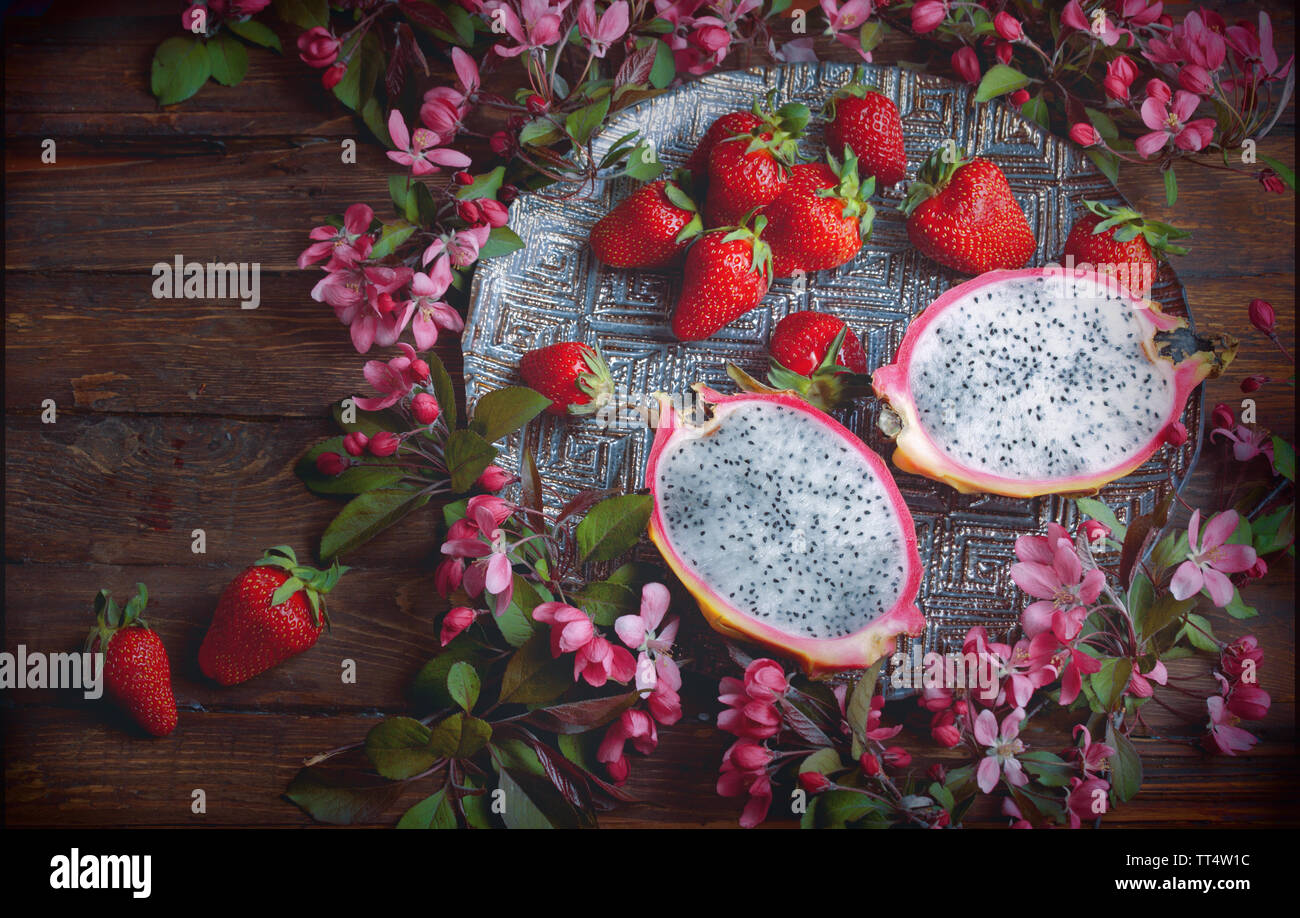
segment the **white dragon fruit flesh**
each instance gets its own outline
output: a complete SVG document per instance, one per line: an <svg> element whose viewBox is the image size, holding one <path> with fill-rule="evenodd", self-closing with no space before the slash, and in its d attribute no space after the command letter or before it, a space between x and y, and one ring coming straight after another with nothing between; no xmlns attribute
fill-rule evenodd
<svg viewBox="0 0 1300 918"><path fill-rule="evenodd" d="M867 667L893 650L898 634L920 635L925 621L913 601L922 575L913 521L884 461L839 423L790 393L723 395L697 385L698 393L714 407L711 419L700 426L687 425L665 402L646 474L656 504L648 531L669 566L696 598L710 625L725 635L761 643L797 659L809 676Z"/></svg>
<svg viewBox="0 0 1300 918"><path fill-rule="evenodd" d="M1166 442L1179 443L1188 436L1179 420L1191 391L1207 376L1215 375L1231 361L1237 342L1223 336L1208 338L1193 334L1183 319L1164 315L1156 304L1131 294L1108 275L1055 268L992 271L945 292L910 324L893 363L873 373L873 389L893 410L882 413L882 430L895 435L894 465L945 483L961 491L1028 497L1052 493L1087 494L1135 470Z"/></svg>

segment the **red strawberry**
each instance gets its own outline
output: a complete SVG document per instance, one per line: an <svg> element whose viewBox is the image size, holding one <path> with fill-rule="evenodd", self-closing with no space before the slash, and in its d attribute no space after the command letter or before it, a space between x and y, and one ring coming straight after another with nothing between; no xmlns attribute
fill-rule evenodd
<svg viewBox="0 0 1300 918"><path fill-rule="evenodd" d="M128 601L124 609L120 609L105 589L94 599L97 622L86 639L87 652L104 654L103 669L104 686L109 698L126 711L149 734L160 737L170 734L177 726L178 712L171 684L169 659L160 638L150 629L141 616L147 603L147 590L144 584L137 584L138 593Z"/></svg>
<svg viewBox="0 0 1300 918"><path fill-rule="evenodd" d="M977 274L996 269L1022 268L1033 254L1036 244L1027 220L1013 196L1005 176L994 163L983 159L961 160L949 155L948 147L941 147L931 155L921 169L917 181L911 184L903 206L910 240L924 254L942 264L966 274Z"/></svg>
<svg viewBox="0 0 1300 918"><path fill-rule="evenodd" d="M266 552L263 558L239 574L222 593L208 631L199 650L199 663L203 674L224 685L240 683L310 648L328 623L323 596L330 591L347 568L335 562L326 572L300 565L293 550L287 546L276 546Z"/></svg>
<svg viewBox="0 0 1300 918"><path fill-rule="evenodd" d="M754 135L745 135L720 142L710 153L705 211L706 225L711 228L737 225L751 211L771 202L778 196L789 177L788 161L791 154L773 134L764 132Z"/></svg>
<svg viewBox="0 0 1300 918"><path fill-rule="evenodd" d="M762 107L762 100L756 100L751 110L733 112L722 115L712 123L688 160L685 167L694 176L699 178L707 175L710 155L714 147L723 140L739 135L752 135L755 129L763 127L770 132L781 131L791 135L799 135L811 116L806 106L800 103L789 103L772 112Z"/></svg>
<svg viewBox="0 0 1300 918"><path fill-rule="evenodd" d="M847 147L857 156L862 176L875 176L879 188L887 188L906 178L906 166L901 119L895 103L889 98L855 80L833 95L827 105L828 122L825 129L827 149L838 155Z"/></svg>
<svg viewBox="0 0 1300 918"><path fill-rule="evenodd" d="M859 339L842 320L832 315L811 311L790 313L778 323L769 342L770 361L769 382L775 388L793 390L818 407L829 411L843 395L844 382L841 378L846 372L861 375L867 374L866 356Z"/></svg>
<svg viewBox="0 0 1300 918"><path fill-rule="evenodd" d="M523 355L519 367L521 376L526 385L552 401L546 410L557 415L571 414L582 415L596 413L613 395L613 381L606 363L595 349L582 342L561 342L533 350Z"/></svg>
<svg viewBox="0 0 1300 918"><path fill-rule="evenodd" d="M1186 255L1187 248L1170 243L1170 239L1188 237L1188 233L1161 222L1146 220L1139 212L1127 207L1114 207L1099 202L1083 201L1091 212L1082 216L1074 223L1064 246L1062 261L1068 269L1087 263L1096 269L1113 274L1129 289L1141 295L1147 295L1158 271L1157 255L1162 258L1169 254Z"/></svg>
<svg viewBox="0 0 1300 918"><path fill-rule="evenodd" d="M789 180L774 201L762 210L769 222L762 237L772 246L774 276L787 277L799 271L810 272L834 268L851 260L860 250L863 238L870 233L875 209L866 201L874 189L874 178L860 185L855 158L851 152L843 164L828 154L829 164L811 163L793 166Z"/></svg>
<svg viewBox="0 0 1300 918"><path fill-rule="evenodd" d="M752 230L746 227L713 230L705 233L688 250L684 271L683 288L672 318L672 330L680 340L687 341L706 338L756 306L767 292L771 276L771 248L759 238L766 223L765 217L758 216Z"/></svg>
<svg viewBox="0 0 1300 918"><path fill-rule="evenodd" d="M594 253L599 260L614 267L662 267L668 265L686 248L689 239L700 232L702 225L694 203L675 181L659 180L642 186L597 222L591 230L590 241Z"/></svg>

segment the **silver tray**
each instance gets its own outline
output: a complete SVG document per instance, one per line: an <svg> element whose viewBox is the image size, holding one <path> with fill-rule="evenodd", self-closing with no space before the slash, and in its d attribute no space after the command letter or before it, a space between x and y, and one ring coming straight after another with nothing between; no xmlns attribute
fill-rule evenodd
<svg viewBox="0 0 1300 918"><path fill-rule="evenodd" d="M599 347L619 384L634 402L656 391L681 395L701 379L726 392L735 390L724 370L730 360L761 379L766 371L765 344L775 323L791 311L818 309L844 318L862 340L871 370L891 361L911 318L964 276L938 266L910 247L898 207L905 183L883 193L871 238L851 264L809 277L803 293L786 280L776 282L760 306L704 342L680 343L668 324L681 279L674 269L651 271L613 269L595 262L586 243L590 227L636 186L629 178L601 182L590 194L564 199L542 192L523 195L512 205L510 224L527 245L510 256L484 261L475 272L463 343L467 398L471 403L485 391L517 382L518 358L532 348L561 340L582 340ZM1001 166L1038 239L1034 265L1056 260L1083 198L1123 204L1122 196L1077 147L1048 133L1000 101L977 106L970 86L899 68L872 67L870 81L896 101L902 118L910 176L933 148L952 138L965 151L990 157ZM927 620L923 652L956 649L970 626L983 624L995 639L1013 632L1026 599L1007 574L1017 536L1043 532L1049 520L1074 528L1073 502L1059 497L1028 499L960 494L946 486L896 471L896 478L914 517L925 572L917 601ZM652 140L670 170L683 163L712 120L726 112L750 107L754 97L775 89L777 104L800 100L816 111L833 91L850 80L853 67L823 62L714 74L618 113L592 145L599 158L614 140L636 129ZM505 443L501 465L517 467L522 446L533 450L553 507L584 488L641 488L652 431L643 426L601 425L591 420L557 420L548 415ZM1151 510L1171 487L1179 487L1192 466L1200 436L1200 396L1191 399L1182 419L1192 434L1181 448L1165 447L1136 472L1104 489L1100 496L1125 521ZM877 400L866 398L837 410L838 418L884 457L893 447L876 429ZM1185 294L1173 271L1165 265L1150 294L1171 314L1188 315ZM816 118L802 148L809 158L820 158L823 145ZM687 649L698 657L716 656L716 646Z"/></svg>

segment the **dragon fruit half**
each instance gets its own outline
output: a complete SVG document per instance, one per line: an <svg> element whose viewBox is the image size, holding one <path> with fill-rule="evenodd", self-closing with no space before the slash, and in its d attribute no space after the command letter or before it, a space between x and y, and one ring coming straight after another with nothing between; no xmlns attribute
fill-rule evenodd
<svg viewBox="0 0 1300 918"><path fill-rule="evenodd" d="M881 413L881 428L896 438L895 466L946 483L960 491L1027 497L1054 493L1088 494L1136 469L1165 443L1181 444L1188 434L1179 421L1190 392L1205 378L1217 375L1235 355L1236 341L1225 336L1207 337L1192 333L1184 319L1164 315L1156 304L1131 294L1109 275L1057 267L988 272L944 293L910 324L893 363L873 373L872 388L891 408Z"/></svg>
<svg viewBox="0 0 1300 918"><path fill-rule="evenodd" d="M687 423L664 399L645 478L656 500L648 531L665 560L694 596L712 627L725 635L762 643L797 659L809 676L866 667L893 651L898 634L920 635L925 621L914 603L922 571L912 519L884 461L839 423L789 392L724 396L698 385L699 396L714 406L711 419L698 426Z"/></svg>

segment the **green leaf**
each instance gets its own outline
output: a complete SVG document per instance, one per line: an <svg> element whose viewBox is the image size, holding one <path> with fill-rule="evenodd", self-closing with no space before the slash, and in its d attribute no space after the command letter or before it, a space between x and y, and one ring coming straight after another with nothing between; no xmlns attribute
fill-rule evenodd
<svg viewBox="0 0 1300 918"><path fill-rule="evenodd" d="M1278 551L1293 543L1295 534L1294 506L1287 506L1255 520L1252 528L1254 546L1258 555L1266 555Z"/></svg>
<svg viewBox="0 0 1300 918"><path fill-rule="evenodd" d="M392 717L383 721L370 730L365 740L364 751L381 776L393 780L405 780L428 770L439 757L429 747L431 735L430 729L417 720L407 717Z"/></svg>
<svg viewBox="0 0 1300 918"><path fill-rule="evenodd" d="M585 700L536 709L522 719L523 723L561 735L569 735L585 733L606 725L639 700L639 693L634 690L623 694Z"/></svg>
<svg viewBox="0 0 1300 918"><path fill-rule="evenodd" d="M1172 206L1176 203L1178 194L1177 186L1177 182L1174 170L1172 166L1163 170L1163 176L1166 195L1167 205Z"/></svg>
<svg viewBox="0 0 1300 918"><path fill-rule="evenodd" d="M454 492L460 493L470 490L479 476L497 456L497 450L477 433L467 429L460 429L452 432L448 438L445 450L445 460L450 475L451 487Z"/></svg>
<svg viewBox="0 0 1300 918"><path fill-rule="evenodd" d="M228 86L236 85L241 82L246 74L249 62L246 48L243 44L226 35L217 35L206 43L212 77L222 84Z"/></svg>
<svg viewBox="0 0 1300 918"><path fill-rule="evenodd" d="M388 177L388 186L391 199L398 214L405 217L408 210L408 200L411 195L413 183L407 174L395 174Z"/></svg>
<svg viewBox="0 0 1300 918"><path fill-rule="evenodd" d="M649 77L650 84L657 89L665 89L676 77L675 58L672 50L665 41L656 41L656 53Z"/></svg>
<svg viewBox="0 0 1300 918"><path fill-rule="evenodd" d="M495 198L503 182L505 171L505 166L499 166L489 172L474 176L473 181L470 185L460 187L457 191L455 197L461 200L471 200L485 198Z"/></svg>
<svg viewBox="0 0 1300 918"><path fill-rule="evenodd" d="M816 772L825 775L829 775L842 769L844 765L837 750L831 747L825 747L815 751L802 760L797 770L799 774L806 772Z"/></svg>
<svg viewBox="0 0 1300 918"><path fill-rule="evenodd" d="M1075 502L1079 515L1099 521L1111 529L1112 538L1122 543L1127 533L1127 527L1120 522L1111 508L1102 502L1092 498L1078 498Z"/></svg>
<svg viewBox="0 0 1300 918"><path fill-rule="evenodd" d="M405 217L410 222L425 226L432 226L438 224L437 207L428 188L424 183L416 181L412 183L410 192L406 199Z"/></svg>
<svg viewBox="0 0 1300 918"><path fill-rule="evenodd" d="M473 666L467 662L461 661L453 664L448 673L448 692L451 698L468 714L472 711L478 699L481 687L480 679L477 672Z"/></svg>
<svg viewBox="0 0 1300 918"><path fill-rule="evenodd" d="M489 798L484 792L479 794L466 794L460 798L459 802L469 828L476 829L491 829L494 823L491 812ZM462 781L463 786L470 789L479 790L483 789L483 782L472 776L466 776Z"/></svg>
<svg viewBox="0 0 1300 918"><path fill-rule="evenodd" d="M1108 114L1098 109L1085 107L1085 112L1091 123L1104 140L1108 142L1116 140L1119 136L1118 128Z"/></svg>
<svg viewBox="0 0 1300 918"><path fill-rule="evenodd" d="M273 0L273 9L282 21L298 26L305 30L318 26L329 27L329 13L328 0Z"/></svg>
<svg viewBox="0 0 1300 918"><path fill-rule="evenodd" d="M639 608L640 596L626 585L604 581L594 581L572 594L577 605L590 616L596 625L604 627L612 626L618 617L635 612Z"/></svg>
<svg viewBox="0 0 1300 918"><path fill-rule="evenodd" d="M1232 617L1239 620L1244 620L1258 616L1258 611L1254 607L1246 606L1241 597L1239 589L1234 587L1233 596L1224 610Z"/></svg>
<svg viewBox="0 0 1300 918"><path fill-rule="evenodd" d="M365 466L353 466L336 476L325 475L318 471L315 464L318 456L326 452L333 452L346 456L341 435L321 442L306 452L295 465L295 473L312 492L319 494L359 494L371 490L394 485L404 477L404 471L392 466L392 457L381 457L365 456Z"/></svg>
<svg viewBox="0 0 1300 918"><path fill-rule="evenodd" d="M645 530L653 510L653 498L649 495L632 494L609 498L595 505L578 525L575 533L581 561L609 561L634 547Z"/></svg>
<svg viewBox="0 0 1300 918"><path fill-rule="evenodd" d="M656 178L665 170L666 166L659 158L652 145L642 143L629 152L624 174L639 181L647 182Z"/></svg>
<svg viewBox="0 0 1300 918"><path fill-rule="evenodd" d="M454 810L446 795L446 789L443 788L408 809L396 825L396 829L456 829L458 825Z"/></svg>
<svg viewBox="0 0 1300 918"><path fill-rule="evenodd" d="M1272 438L1274 454L1274 466L1277 472L1291 482L1295 483L1295 455L1294 446L1275 434Z"/></svg>
<svg viewBox="0 0 1300 918"><path fill-rule="evenodd" d="M1117 799L1125 803L1137 794L1143 780L1143 767L1141 759L1129 737L1115 731L1108 720L1105 735L1105 743L1115 749L1115 754L1109 759L1111 787Z"/></svg>
<svg viewBox="0 0 1300 918"><path fill-rule="evenodd" d="M263 47L271 48L278 52L282 52L282 46L279 38L268 26L254 19L242 20L225 20L225 26L235 34L246 40Z"/></svg>
<svg viewBox="0 0 1300 918"><path fill-rule="evenodd" d="M1122 658L1107 658L1102 660L1100 669L1088 677L1097 698L1105 710L1114 710L1127 686L1132 670L1132 663L1128 657Z"/></svg>
<svg viewBox="0 0 1300 918"><path fill-rule="evenodd" d="M1296 190L1296 177L1293 170L1275 158L1261 154L1257 154L1257 158L1265 163L1273 169L1283 180L1293 192Z"/></svg>
<svg viewBox="0 0 1300 918"><path fill-rule="evenodd" d="M507 664L503 675L498 704L544 704L555 700L573 684L573 662L565 657L555 658L551 657L549 635L538 632L513 654Z"/></svg>
<svg viewBox="0 0 1300 918"><path fill-rule="evenodd" d="M357 786L341 784L326 780L321 769L307 766L299 771L286 790L286 796L317 822L340 825L375 822L402 793L405 785L386 781L379 785Z"/></svg>
<svg viewBox="0 0 1300 918"><path fill-rule="evenodd" d="M362 101L361 112L363 121L378 140L387 148L392 149L396 146L390 137L384 117L384 110L378 99L372 95Z"/></svg>
<svg viewBox="0 0 1300 918"><path fill-rule="evenodd" d="M852 734L851 755L855 760L860 757L865 748L866 739L865 734L870 707L883 661L878 662L865 672L850 692L845 717L851 729Z"/></svg>
<svg viewBox="0 0 1300 918"><path fill-rule="evenodd" d="M417 227L409 224L398 224L384 224L381 233L380 238L373 246L370 257L374 259L381 259L393 254L416 231Z"/></svg>
<svg viewBox="0 0 1300 918"><path fill-rule="evenodd" d="M1140 622L1141 633L1143 638L1151 638L1172 622L1178 619L1196 603L1194 597L1182 601L1174 599L1171 593L1165 592L1159 595L1151 605Z"/></svg>
<svg viewBox="0 0 1300 918"><path fill-rule="evenodd" d="M566 131L576 144L583 145L587 144L594 133L603 123L609 111L611 101L609 96L605 96L596 102L570 113L566 118L565 123Z"/></svg>
<svg viewBox="0 0 1300 918"><path fill-rule="evenodd" d="M205 44L190 36L174 36L163 41L156 50L151 67L151 90L161 105L170 105L190 98L201 88L211 74L211 62Z"/></svg>
<svg viewBox="0 0 1300 918"><path fill-rule="evenodd" d="M576 828L581 824L578 814L549 780L525 773L501 768L498 787L504 792L502 819L508 829L523 829Z"/></svg>
<svg viewBox="0 0 1300 918"><path fill-rule="evenodd" d="M1186 636L1193 647L1208 653L1219 654L1219 647L1213 636L1213 631L1210 622L1202 616L1194 613L1188 613L1186 617L1187 621L1182 630L1182 634Z"/></svg>
<svg viewBox="0 0 1300 918"><path fill-rule="evenodd" d="M339 429L346 433L361 432L370 437L381 431L395 432L406 428L405 422L395 414L388 411L369 412L353 407L354 420L348 424L343 421L343 408L341 403L334 403L331 409L332 415Z"/></svg>
<svg viewBox="0 0 1300 918"><path fill-rule="evenodd" d="M372 31L366 31L360 41L360 50L352 51L358 39L356 35L345 42L340 52L340 60L351 55L344 77L333 89L333 93L345 106L354 111L360 111L363 102L372 97L375 82L383 68L384 55L378 39Z"/></svg>
<svg viewBox="0 0 1300 918"><path fill-rule="evenodd" d="M1026 770L1046 787L1067 787L1071 779L1077 772L1077 766L1067 762L1053 753L1043 750L1036 750L1020 754L1019 759Z"/></svg>
<svg viewBox="0 0 1300 918"><path fill-rule="evenodd" d="M1146 615L1155 599L1155 590L1150 580L1144 573L1137 573L1133 578L1127 594L1127 604L1130 615L1134 621L1139 635L1146 635L1145 626Z"/></svg>
<svg viewBox="0 0 1300 918"><path fill-rule="evenodd" d="M434 726L429 739L429 749L438 757L464 759L472 757L484 748L492 737L492 728L490 724L478 718L457 712L451 715Z"/></svg>
<svg viewBox="0 0 1300 918"><path fill-rule="evenodd" d="M491 229L487 240L480 250L480 258L491 258L504 256L524 247L524 242L516 233L507 226L502 226Z"/></svg>
<svg viewBox="0 0 1300 918"><path fill-rule="evenodd" d="M855 791L845 790L830 790L815 798L817 803L813 824L818 828L841 829L871 817L881 817L888 808L887 804ZM809 806L809 813L813 812L813 807Z"/></svg>
<svg viewBox="0 0 1300 918"><path fill-rule="evenodd" d="M523 126L519 134L519 141L521 145L528 146L544 147L553 144L561 138L561 133L554 123L548 118L537 118Z"/></svg>
<svg viewBox="0 0 1300 918"><path fill-rule="evenodd" d="M484 394L475 405L470 428L480 434L485 441L492 443L518 430L538 415L550 405L550 400L529 388L521 386L508 386Z"/></svg>
<svg viewBox="0 0 1300 918"><path fill-rule="evenodd" d="M450 668L458 662L465 661L477 667L485 661L485 651L467 634L463 633L423 666L415 678L411 687L411 696L420 710L431 711L447 707L454 703L447 689Z"/></svg>
<svg viewBox="0 0 1300 918"><path fill-rule="evenodd" d="M368 541L389 526L428 502L431 496L418 490L405 488L382 488L363 493L352 499L328 525L322 537L320 552L323 560L327 561L346 553Z"/></svg>
<svg viewBox="0 0 1300 918"><path fill-rule="evenodd" d="M1118 182L1119 161L1117 157L1109 151L1092 148L1088 148L1084 151L1092 161L1107 179L1113 184Z"/></svg>
<svg viewBox="0 0 1300 918"><path fill-rule="evenodd" d="M1021 72L1004 64L996 63L986 72L981 80L975 95L975 101L979 103L987 102L994 98L1024 87L1028 82L1028 77Z"/></svg>
<svg viewBox="0 0 1300 918"><path fill-rule="evenodd" d="M433 351L428 351L423 356L430 368L430 378L436 400L441 410L442 419L449 430L455 430L457 425L457 408L455 387L450 375L442 361Z"/></svg>

